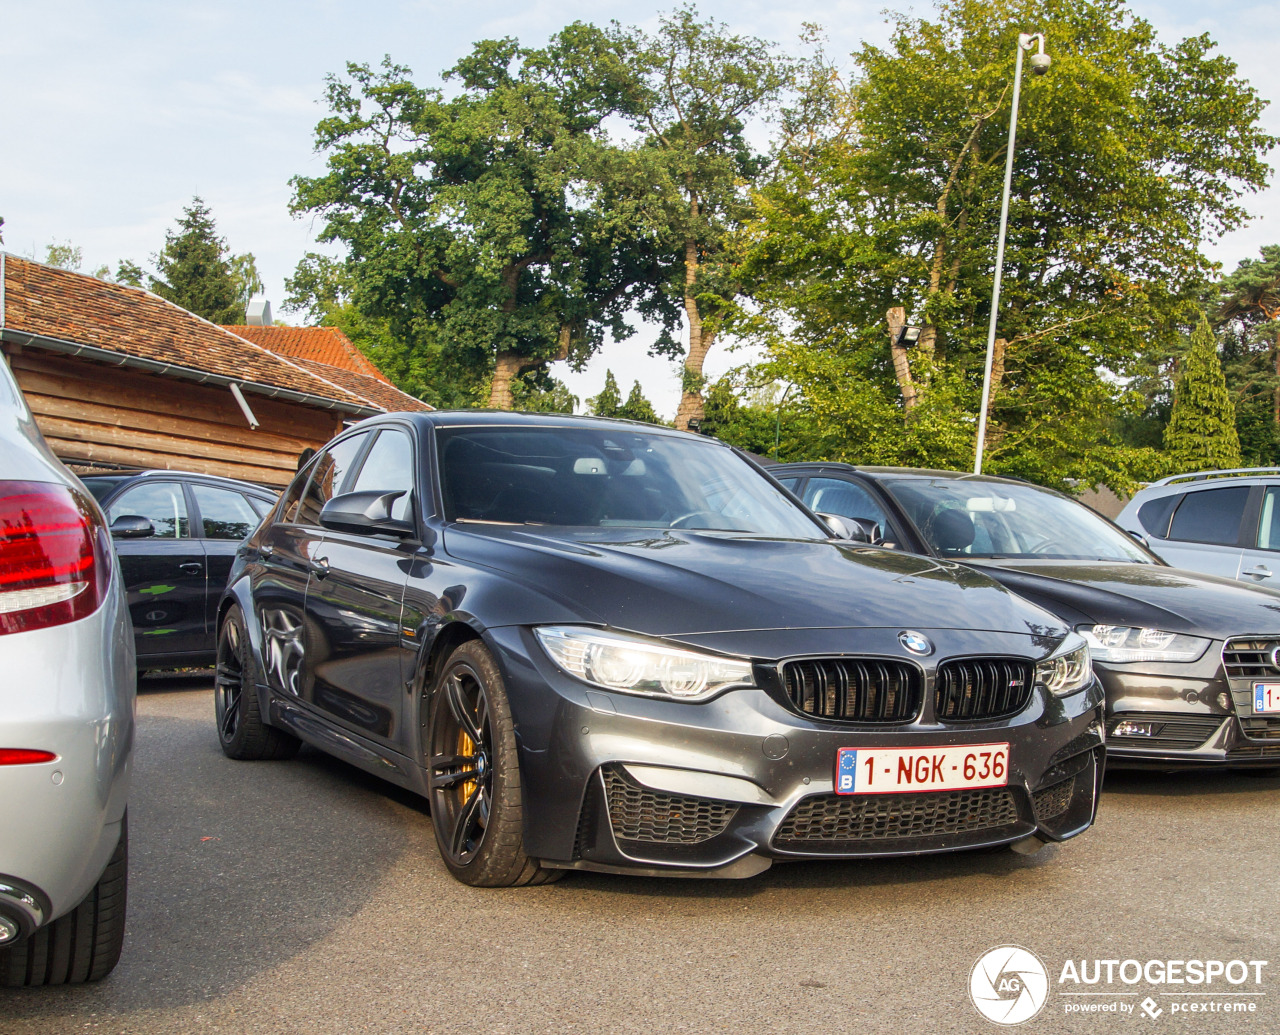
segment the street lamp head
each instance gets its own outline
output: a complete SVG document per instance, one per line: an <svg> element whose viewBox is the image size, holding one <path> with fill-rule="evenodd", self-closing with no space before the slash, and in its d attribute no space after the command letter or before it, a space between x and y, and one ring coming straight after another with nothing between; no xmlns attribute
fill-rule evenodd
<svg viewBox="0 0 1280 1035"><path fill-rule="evenodd" d="M1047 73L1051 63L1051 59L1049 55L1042 52L1033 54L1030 58L1031 69L1035 75L1041 76Z"/></svg>

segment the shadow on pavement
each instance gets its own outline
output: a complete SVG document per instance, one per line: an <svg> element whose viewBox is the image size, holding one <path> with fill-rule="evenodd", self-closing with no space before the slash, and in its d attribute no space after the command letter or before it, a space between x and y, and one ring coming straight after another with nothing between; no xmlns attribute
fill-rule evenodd
<svg viewBox="0 0 1280 1035"><path fill-rule="evenodd" d="M220 997L331 934L365 905L382 876L406 849L421 850L430 826L415 797L305 748L295 762L237 762L224 758L216 741L207 672L198 697L166 679L167 697L145 695L141 708L130 819L131 830L129 904L125 949L117 971L98 985L0 992L0 1019L162 1010Z"/></svg>
<svg viewBox="0 0 1280 1035"><path fill-rule="evenodd" d="M1104 808L1107 794L1145 795L1164 797L1194 797L1230 795L1280 790L1280 775L1271 775L1267 770L1235 771L1224 769L1166 772L1136 769L1108 769L1105 780L1102 800Z"/></svg>

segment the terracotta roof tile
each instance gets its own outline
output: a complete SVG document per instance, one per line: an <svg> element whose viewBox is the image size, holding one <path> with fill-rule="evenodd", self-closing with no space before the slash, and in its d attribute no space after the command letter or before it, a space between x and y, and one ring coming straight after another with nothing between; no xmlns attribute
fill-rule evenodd
<svg viewBox="0 0 1280 1035"><path fill-rule="evenodd" d="M295 360L309 371L336 384L342 388L367 400L372 404L387 412L424 411L435 408L401 391L388 382L344 368L302 358Z"/></svg>
<svg viewBox="0 0 1280 1035"><path fill-rule="evenodd" d="M391 382L338 328L329 327L249 326L225 326L229 331L265 347L278 354L304 360L310 360L336 367L340 367L375 378L390 386Z"/></svg>
<svg viewBox="0 0 1280 1035"><path fill-rule="evenodd" d="M149 292L49 266L10 254L5 255L3 328L220 375L237 380L250 390L255 385L286 389L367 410L372 404L364 394L353 393L327 378L322 380L296 361L281 356L205 320Z"/></svg>

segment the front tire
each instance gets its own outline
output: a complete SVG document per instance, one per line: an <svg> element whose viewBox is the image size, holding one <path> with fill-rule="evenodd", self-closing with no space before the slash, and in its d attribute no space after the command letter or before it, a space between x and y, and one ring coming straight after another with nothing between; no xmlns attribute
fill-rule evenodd
<svg viewBox="0 0 1280 1035"><path fill-rule="evenodd" d="M39 929L19 945L0 951L0 986L8 988L75 984L100 980L112 971L120 958L124 935L127 898L128 840L126 815L117 847L97 883L84 900L70 912Z"/></svg>
<svg viewBox="0 0 1280 1035"><path fill-rule="evenodd" d="M431 696L427 750L430 810L441 858L454 877L466 884L479 887L507 887L546 883L559 878L564 871L543 867L523 851L523 799L514 724L501 674L489 650L478 640L470 640L454 650L442 668Z"/></svg>
<svg viewBox="0 0 1280 1035"><path fill-rule="evenodd" d="M271 760L292 758L299 749L301 741L287 733L269 725L263 720L259 706L254 663L243 614L238 605L233 605L224 616L219 629L215 675L215 710L219 740L224 754L236 760Z"/></svg>

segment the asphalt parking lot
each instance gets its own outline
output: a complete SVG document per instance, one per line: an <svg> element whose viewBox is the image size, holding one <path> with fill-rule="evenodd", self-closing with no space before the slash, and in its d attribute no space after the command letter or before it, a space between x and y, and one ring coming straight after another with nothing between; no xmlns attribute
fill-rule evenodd
<svg viewBox="0 0 1280 1035"><path fill-rule="evenodd" d="M293 762L237 763L223 758L214 733L208 676L145 680L139 700L140 729L131 813L130 917L124 956L115 974L97 986L0 993L0 1031L7 1035L81 1032L816 1032L977 1032L1002 1030L978 1015L967 994L973 961L995 945L1023 945L1044 960L1053 986L1041 1012L1016 1030L1034 1032L1170 1029L1189 1031L1280 1031L1280 908L1280 780L1224 774L1178 775L1112 774L1098 826L1075 842L1025 858L1006 854L974 854L883 862L779 866L747 882L636 879L577 873L552 886L484 891L456 884L439 864L425 807L419 800L307 748ZM1162 986L1112 984L1106 997L1068 997L1058 979L1066 959L1270 961L1262 986L1215 984L1214 992L1246 988L1253 1014L1174 1012L1192 1002L1243 1002L1246 997L1173 996ZM1159 1015L1066 1012L1082 1003L1137 1003L1150 992Z"/></svg>

